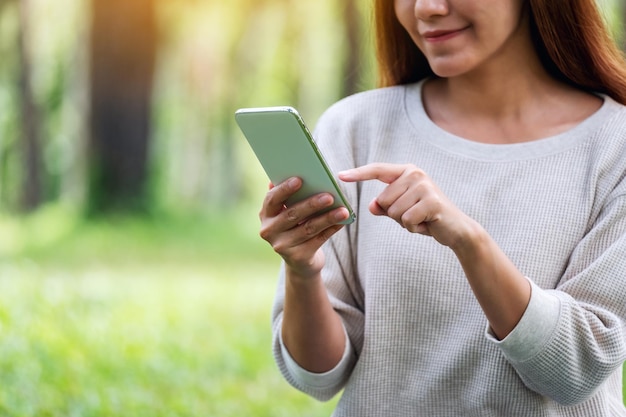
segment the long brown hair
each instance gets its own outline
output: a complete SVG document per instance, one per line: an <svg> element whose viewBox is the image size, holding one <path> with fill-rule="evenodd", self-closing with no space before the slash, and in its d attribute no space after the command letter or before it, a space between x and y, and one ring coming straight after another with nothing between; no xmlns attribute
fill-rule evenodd
<svg viewBox="0 0 626 417"><path fill-rule="evenodd" d="M531 35L540 59L546 69L554 78L587 91L607 94L617 101L626 104L626 59L611 36L596 3L596 0L529 0ZM378 68L378 83L380 87L411 83L434 75L425 57L414 43L395 15L394 2L389 0L375 0L374 7Z"/></svg>

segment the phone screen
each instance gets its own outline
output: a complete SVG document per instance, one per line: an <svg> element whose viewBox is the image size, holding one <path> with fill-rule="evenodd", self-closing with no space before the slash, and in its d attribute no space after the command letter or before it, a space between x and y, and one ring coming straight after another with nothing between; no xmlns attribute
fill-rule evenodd
<svg viewBox="0 0 626 417"><path fill-rule="evenodd" d="M278 184L291 177L300 177L303 183L302 188L287 200L286 205L289 206L297 202L319 193L326 192L332 194L335 200L334 205L324 211L344 206L348 209L350 216L343 224L352 223L356 217L315 143L309 130L300 115L293 107L279 107L249 108L238 110L235 114L235 119L255 154L273 184Z"/></svg>

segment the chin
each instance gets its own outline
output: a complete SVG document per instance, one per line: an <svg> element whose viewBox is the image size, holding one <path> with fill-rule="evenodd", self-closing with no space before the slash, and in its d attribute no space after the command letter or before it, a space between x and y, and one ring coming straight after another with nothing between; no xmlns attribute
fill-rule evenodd
<svg viewBox="0 0 626 417"><path fill-rule="evenodd" d="M466 74L472 70L473 66L466 60L459 60L443 59L439 58L429 60L430 67L435 75L442 78L449 78L459 76Z"/></svg>
<svg viewBox="0 0 626 417"><path fill-rule="evenodd" d="M432 68L435 75L440 78L451 78L456 77L462 75L466 73L466 71L455 70L451 69L444 69Z"/></svg>

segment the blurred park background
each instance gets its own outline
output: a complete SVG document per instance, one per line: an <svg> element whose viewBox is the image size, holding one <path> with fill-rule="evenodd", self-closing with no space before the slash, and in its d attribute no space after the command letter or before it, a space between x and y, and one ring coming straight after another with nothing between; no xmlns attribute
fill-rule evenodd
<svg viewBox="0 0 626 417"><path fill-rule="evenodd" d="M374 87L373 47L370 30L370 0L300 2L291 0L0 0L0 311L0 416L328 416L336 400L321 405L292 389L282 380L271 359L270 312L279 260L259 239L257 212L268 181L234 123L233 114L238 107L286 105L297 107L311 127L325 108L343 96ZM626 7L623 0L599 0L615 36L623 44Z"/></svg>

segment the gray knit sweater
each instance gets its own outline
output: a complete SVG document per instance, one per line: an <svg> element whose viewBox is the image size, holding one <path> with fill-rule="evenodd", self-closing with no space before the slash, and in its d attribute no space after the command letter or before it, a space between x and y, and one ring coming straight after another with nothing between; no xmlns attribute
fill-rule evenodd
<svg viewBox="0 0 626 417"><path fill-rule="evenodd" d="M348 343L341 363L327 374L312 374L298 367L282 344L280 332L284 291L282 272L273 312L274 352L279 369L293 386L323 401L344 390L334 416L366 417L407 416L443 417L626 416L622 398L622 365L626 357L626 108L605 96L602 108L578 126L562 134L532 142L507 145L492 145L469 141L443 131L426 116L421 99L421 83L369 91L344 99L330 108L320 119L314 135L334 172L374 162L411 163L423 169L459 208L481 224L532 284L531 302L516 328L501 342L494 337L453 252L429 237L409 233L389 218L370 215L367 204L382 191L384 184L375 181L342 184L357 213L357 222L344 228L325 245L326 263L323 274L331 302L343 319Z"/></svg>

